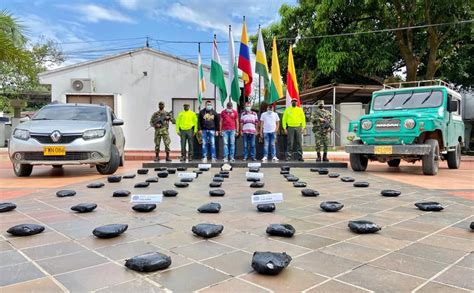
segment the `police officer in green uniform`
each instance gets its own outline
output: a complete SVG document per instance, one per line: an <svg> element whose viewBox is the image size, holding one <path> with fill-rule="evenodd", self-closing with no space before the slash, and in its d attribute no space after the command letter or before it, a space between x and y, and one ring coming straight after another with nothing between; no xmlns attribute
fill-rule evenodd
<svg viewBox="0 0 474 293"><path fill-rule="evenodd" d="M317 154L317 158L316 161L321 162L321 147L323 147L323 156L322 160L326 162L329 161L327 157L327 152L329 140L328 136L332 130L332 113L324 109L324 101L320 99L317 103L318 107L317 107L316 111L311 114L311 121L313 125L312 130L314 134L315 138L315 146Z"/></svg>
<svg viewBox="0 0 474 293"><path fill-rule="evenodd" d="M165 107L164 102L159 102L159 111L155 112L152 116L150 120L150 124L155 130L154 138L155 146L155 152L156 156L155 161L160 161L159 155L160 151L160 143L162 139L165 147L166 157L166 161L171 161L170 154L170 139L168 130L170 121L174 124L174 120L172 117L172 113L165 111Z"/></svg>

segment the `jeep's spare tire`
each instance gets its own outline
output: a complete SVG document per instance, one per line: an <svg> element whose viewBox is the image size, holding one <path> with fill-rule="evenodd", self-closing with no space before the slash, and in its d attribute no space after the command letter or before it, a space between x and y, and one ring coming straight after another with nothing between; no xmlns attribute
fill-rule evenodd
<svg viewBox="0 0 474 293"><path fill-rule="evenodd" d="M158 270L162 270L168 268L172 262L170 257L161 253L157 252L149 252L144 254L136 256L126 260L125 265L128 268L135 271L144 272L153 272Z"/></svg>
<svg viewBox="0 0 474 293"><path fill-rule="evenodd" d="M174 190L163 190L162 193L164 197L176 197L178 195L178 191Z"/></svg>
<svg viewBox="0 0 474 293"><path fill-rule="evenodd" d="M139 174L143 175L148 174L149 170L145 168L141 169L139 169L137 170L137 174Z"/></svg>
<svg viewBox="0 0 474 293"><path fill-rule="evenodd" d="M293 182L293 186L296 188L303 188L307 186L308 185L304 182Z"/></svg>
<svg viewBox="0 0 474 293"><path fill-rule="evenodd" d="M185 182L176 182L175 181L174 186L180 188L185 188L189 186L189 183Z"/></svg>
<svg viewBox="0 0 474 293"><path fill-rule="evenodd" d="M375 233L381 230L381 227L380 227L376 224L372 222L364 220L360 220L356 221L349 221L348 226L350 230L356 233L360 234L364 234Z"/></svg>
<svg viewBox="0 0 474 293"><path fill-rule="evenodd" d="M192 232L195 234L204 238L210 238L218 236L223 230L225 226L221 225L210 224L202 223L204 224L199 224L192 227Z"/></svg>
<svg viewBox="0 0 474 293"><path fill-rule="evenodd" d="M56 192L56 196L59 197L70 197L76 195L76 191L72 190L60 190Z"/></svg>
<svg viewBox="0 0 474 293"><path fill-rule="evenodd" d="M382 190L381 193L382 196L389 197L396 197L400 195L401 193L400 191L394 190Z"/></svg>
<svg viewBox="0 0 474 293"><path fill-rule="evenodd" d="M35 224L19 224L8 229L7 232L8 233L15 236L28 236L38 234L44 231L45 227L41 225Z"/></svg>
<svg viewBox="0 0 474 293"><path fill-rule="evenodd" d="M116 175L111 175L107 177L107 181L110 183L116 183L121 181L122 180L122 176Z"/></svg>
<svg viewBox="0 0 474 293"><path fill-rule="evenodd" d="M159 181L158 177L151 177L149 178L148 178L144 181L150 183L155 183L159 182Z"/></svg>
<svg viewBox="0 0 474 293"><path fill-rule="evenodd" d="M335 173L329 173L328 176L330 178L338 178L340 175L341 174Z"/></svg>
<svg viewBox="0 0 474 293"><path fill-rule="evenodd" d="M353 182L356 180L352 177L344 176L346 177L341 177L340 180L344 182Z"/></svg>
<svg viewBox="0 0 474 293"><path fill-rule="evenodd" d="M95 209L97 208L97 204L93 203L80 203L82 204L78 204L71 207L71 210L81 213L86 213L91 212Z"/></svg>
<svg viewBox="0 0 474 293"><path fill-rule="evenodd" d="M223 186L222 185L222 183L220 182L211 182L209 185L209 187L214 188Z"/></svg>
<svg viewBox="0 0 474 293"><path fill-rule="evenodd" d="M164 178L168 177L169 174L168 171L159 171L157 174L158 177L160 178Z"/></svg>
<svg viewBox="0 0 474 293"><path fill-rule="evenodd" d="M320 176L321 175L327 175L329 174L329 170L326 168L320 168L318 172Z"/></svg>
<svg viewBox="0 0 474 293"><path fill-rule="evenodd" d="M305 189L301 190L301 192L302 196L309 197L315 197L319 196L319 192L315 190L311 189Z"/></svg>
<svg viewBox="0 0 474 293"><path fill-rule="evenodd" d="M444 209L440 203L436 202L418 202L420 203L415 203L415 206L419 209L423 211L440 211Z"/></svg>
<svg viewBox="0 0 474 293"><path fill-rule="evenodd" d="M320 204L320 208L325 211L328 212L336 212L340 210L344 207L344 205L336 201L325 201Z"/></svg>
<svg viewBox="0 0 474 293"><path fill-rule="evenodd" d="M197 209L200 213L219 213L220 209L221 211L221 206L219 203L211 202L212 203L208 203L201 206Z"/></svg>
<svg viewBox="0 0 474 293"><path fill-rule="evenodd" d="M145 188L149 186L151 184L148 182L138 182L140 183L136 183L134 186L134 188Z"/></svg>
<svg viewBox="0 0 474 293"><path fill-rule="evenodd" d="M354 182L353 185L355 187L359 187L364 188L369 187L369 182L360 181L358 182Z"/></svg>
<svg viewBox="0 0 474 293"><path fill-rule="evenodd" d="M254 192L253 195L260 195L267 194L271 194L271 192L266 190L258 190Z"/></svg>
<svg viewBox="0 0 474 293"><path fill-rule="evenodd" d="M136 177L136 174L127 174L129 175L125 175L121 178L126 179L132 179Z"/></svg>
<svg viewBox="0 0 474 293"><path fill-rule="evenodd" d="M270 203L268 204L258 204L257 206L257 210L260 212L271 212L275 211L276 207L274 203Z"/></svg>
<svg viewBox="0 0 474 293"><path fill-rule="evenodd" d="M262 182L252 182L250 185L251 188L262 188L264 187L264 183Z"/></svg>
<svg viewBox="0 0 474 293"><path fill-rule="evenodd" d="M156 210L156 204L137 204L132 207L132 208L134 211L141 212L145 213L153 211L155 208Z"/></svg>
<svg viewBox="0 0 474 293"><path fill-rule="evenodd" d="M128 197L131 193L130 191L126 190L117 190L113 192L113 197Z"/></svg>
<svg viewBox="0 0 474 293"><path fill-rule="evenodd" d="M97 237L100 238L113 238L118 236L123 233L127 230L128 226L127 224L109 224L111 225L106 225L95 228L92 233Z"/></svg>
<svg viewBox="0 0 474 293"><path fill-rule="evenodd" d="M284 252L283 253L265 252L254 252L252 259L252 267L257 273L267 275L277 275L285 268L289 265L292 259L289 255Z"/></svg>
<svg viewBox="0 0 474 293"><path fill-rule="evenodd" d="M266 233L273 236L287 237L291 237L295 234L295 229L292 225L288 224L271 224L266 228Z"/></svg>
<svg viewBox="0 0 474 293"><path fill-rule="evenodd" d="M212 196L223 196L225 195L225 191L222 189L213 189L209 191L209 195Z"/></svg>
<svg viewBox="0 0 474 293"><path fill-rule="evenodd" d="M100 188L104 186L105 184L101 182L94 182L89 184L88 183L87 188Z"/></svg>
<svg viewBox="0 0 474 293"><path fill-rule="evenodd" d="M16 204L9 202L2 202L4 203L0 203L0 213L11 211L17 208Z"/></svg>

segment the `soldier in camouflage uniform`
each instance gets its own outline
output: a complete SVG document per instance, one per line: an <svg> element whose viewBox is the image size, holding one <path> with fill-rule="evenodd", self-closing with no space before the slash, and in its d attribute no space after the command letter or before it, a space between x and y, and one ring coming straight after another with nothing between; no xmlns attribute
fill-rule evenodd
<svg viewBox="0 0 474 293"><path fill-rule="evenodd" d="M311 121L313 125L312 131L313 131L315 138L315 146L317 153L317 157L316 161L321 162L321 145L323 148L323 161L329 161L327 157L327 152L329 140L328 136L332 130L332 113L324 109L324 101L321 100L317 102L318 108L311 115Z"/></svg>
<svg viewBox="0 0 474 293"><path fill-rule="evenodd" d="M170 112L165 111L164 106L164 102L159 102L159 111L155 112L152 116L150 120L150 124L155 130L154 138L155 146L155 152L156 156L155 161L159 161L160 145L162 139L165 147L166 157L166 161L171 161L170 156L170 139L168 130L170 121L174 124L174 120Z"/></svg>

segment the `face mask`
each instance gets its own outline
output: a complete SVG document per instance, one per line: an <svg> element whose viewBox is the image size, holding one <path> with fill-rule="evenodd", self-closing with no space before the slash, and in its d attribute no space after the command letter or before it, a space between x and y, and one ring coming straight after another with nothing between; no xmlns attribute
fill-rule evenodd
<svg viewBox="0 0 474 293"><path fill-rule="evenodd" d="M321 105L319 105L319 109L323 109L323 106Z"/></svg>
<svg viewBox="0 0 474 293"><path fill-rule="evenodd" d="M206 105L206 109L209 111L213 109L213 106L212 105L208 105L207 107Z"/></svg>
<svg viewBox="0 0 474 293"><path fill-rule="evenodd" d="M232 108L227 108L226 111L228 112L232 112Z"/></svg>
<svg viewBox="0 0 474 293"><path fill-rule="evenodd" d="M268 108L267 111L269 112L273 112L272 108Z"/></svg>
<svg viewBox="0 0 474 293"><path fill-rule="evenodd" d="M184 110L187 111L189 110L189 107L185 107Z"/></svg>
<svg viewBox="0 0 474 293"><path fill-rule="evenodd" d="M297 103L295 102L293 102L292 105L292 107L296 107Z"/></svg>
<svg viewBox="0 0 474 293"><path fill-rule="evenodd" d="M246 112L247 111L250 111L251 109L251 107L245 107Z"/></svg>
<svg viewBox="0 0 474 293"><path fill-rule="evenodd" d="M162 110L164 109L164 106L159 106L159 109Z"/></svg>

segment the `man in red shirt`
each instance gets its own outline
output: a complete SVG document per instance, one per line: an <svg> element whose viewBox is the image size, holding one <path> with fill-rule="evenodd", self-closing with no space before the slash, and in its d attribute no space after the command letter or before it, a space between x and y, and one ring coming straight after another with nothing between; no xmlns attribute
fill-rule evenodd
<svg viewBox="0 0 474 293"><path fill-rule="evenodd" d="M223 137L224 151L223 150L224 159L223 157L224 162L228 162L229 159L231 163L234 162L235 152L235 139L239 132L239 120L238 113L235 109L234 111L232 102L228 102L226 108L221 112L220 117L220 133Z"/></svg>

